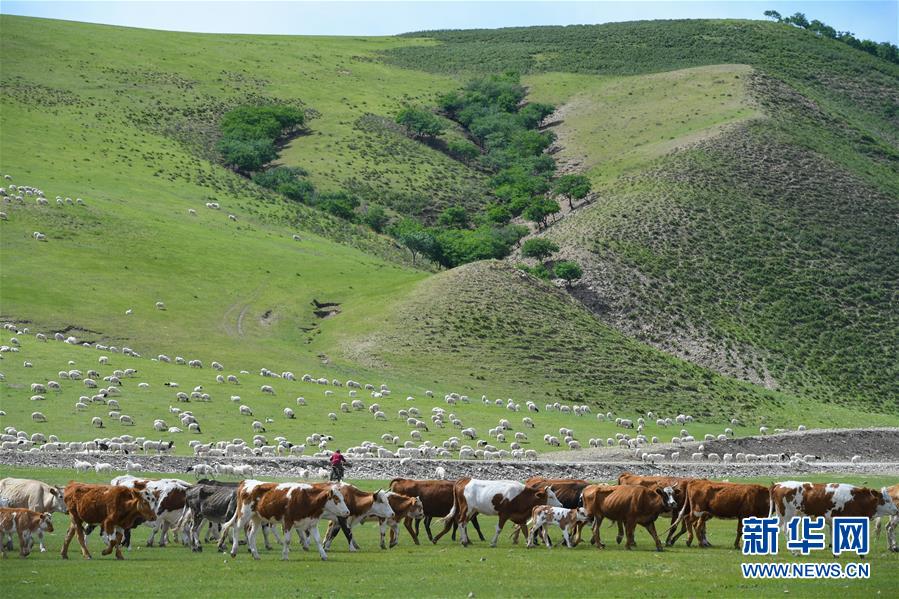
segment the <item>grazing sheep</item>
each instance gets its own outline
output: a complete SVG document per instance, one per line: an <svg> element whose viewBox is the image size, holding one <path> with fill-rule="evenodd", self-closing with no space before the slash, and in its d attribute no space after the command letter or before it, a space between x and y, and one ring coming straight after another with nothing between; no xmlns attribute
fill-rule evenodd
<svg viewBox="0 0 899 599"><path fill-rule="evenodd" d="M99 463L99 462L94 465L95 472L100 473L106 473L113 472L114 468L113 468L112 464L106 463Z"/></svg>
<svg viewBox="0 0 899 599"><path fill-rule="evenodd" d="M333 421L336 421L338 418L336 413L331 412L331 413L328 414L328 418Z"/></svg>
<svg viewBox="0 0 899 599"><path fill-rule="evenodd" d="M261 392L270 394L274 395L275 393L274 388L268 385L262 385L260 389L262 391Z"/></svg>
<svg viewBox="0 0 899 599"><path fill-rule="evenodd" d="M119 418L120 423L124 425L129 425L133 426L134 425L134 421L132 417L128 415L122 414Z"/></svg>
<svg viewBox="0 0 899 599"><path fill-rule="evenodd" d="M86 472L93 469L93 465L88 462L75 459L74 464L74 469L79 472Z"/></svg>
<svg viewBox="0 0 899 599"><path fill-rule="evenodd" d="M39 412L33 412L31 415L32 420L35 422L43 422L43 423L47 422L47 418L46 417L43 413Z"/></svg>
<svg viewBox="0 0 899 599"><path fill-rule="evenodd" d="M98 428L103 428L103 422L101 418L97 417L93 417L91 420L91 425Z"/></svg>
<svg viewBox="0 0 899 599"><path fill-rule="evenodd" d="M251 408L246 405L242 405L239 407L239 411L240 415L251 416L253 416L253 412Z"/></svg>
<svg viewBox="0 0 899 599"><path fill-rule="evenodd" d="M161 310L165 310L166 308L165 303L161 301L157 301L155 304L156 309Z"/></svg>

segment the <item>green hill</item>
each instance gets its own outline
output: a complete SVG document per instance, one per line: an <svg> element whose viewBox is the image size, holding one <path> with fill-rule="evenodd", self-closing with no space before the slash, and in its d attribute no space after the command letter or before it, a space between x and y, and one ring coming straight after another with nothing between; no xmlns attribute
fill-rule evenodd
<svg viewBox="0 0 899 599"><path fill-rule="evenodd" d="M645 37L637 60L608 67L568 37L580 28L525 30L538 54L524 56L511 31L439 33L426 37L350 38L209 35L172 33L3 16L0 20L0 173L45 192L50 205L40 207L33 196L4 200L0 225L0 319L45 332L63 331L84 341L132 347L146 357L163 354L222 361L232 371L276 370L379 383L420 398L425 390L534 401L581 402L630 414L647 409L695 413L710 432L735 414L750 423L823 425L896 424L896 309L887 290L896 247L888 226L895 211L895 113L878 109L895 84L895 68L838 43L819 59L819 39L775 25L726 22L630 24L671 34ZM427 105L475 73L520 67L533 98L568 106L569 114L554 126L564 147L559 157L588 171L601 199L551 227L549 234L587 266L587 280L568 294L499 263L477 263L435 275L410 266L410 257L393 240L270 192L216 163L217 119L237 105L276 101L303 107L311 117L307 131L283 146L279 162L304 168L318 189L350 191L399 215L429 220L449 204L482 207L489 199L484 174L398 132L392 117L405 102ZM92 350L32 342L22 347L40 360L29 370L10 354L2 354L4 424L31 427L28 383L51 377L68 362L93 363ZM127 398L143 435L172 399L162 382L210 385L213 375L142 360L151 391ZM83 415L71 413L80 391L72 386L46 412L57 431L94 437ZM247 433L232 404L219 397L201 411L220 420L200 438ZM728 35L738 48L766 37L779 59L769 69L747 52L722 55ZM767 174L771 155L799 194L776 201L778 184L753 185ZM317 405L301 426L325 430L339 397ZM372 437L360 418L339 423L341 444ZM818 65L831 81L789 79L799 63ZM471 405L470 421L485 427L499 417L495 407ZM684 350L724 346L735 365ZM243 393L276 416L282 407L279 400ZM83 198L85 205L57 205L55 197ZM382 402L392 410L405 406L398 395ZM613 431L591 420L598 437ZM684 43L676 53L662 47Z"/></svg>

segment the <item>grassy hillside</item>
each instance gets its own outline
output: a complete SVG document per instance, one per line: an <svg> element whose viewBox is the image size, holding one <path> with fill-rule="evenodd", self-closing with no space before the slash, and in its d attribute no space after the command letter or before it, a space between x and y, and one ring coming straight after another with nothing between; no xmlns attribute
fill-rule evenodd
<svg viewBox="0 0 899 599"><path fill-rule="evenodd" d="M862 402L878 410L895 411L899 395L897 316L892 272L897 264L895 223L899 210L899 68L843 45L785 25L742 21L674 21L612 24L602 26L425 33L438 45L387 51L390 62L435 72L517 69L527 72L532 98L560 104L553 130L559 135L560 156L567 168L586 172L597 187L597 202L557 225L548 235L564 246L560 256L578 259L587 267L587 276L574 293L602 319L633 337L694 362L761 384L832 402Z"/></svg>
<svg viewBox="0 0 899 599"><path fill-rule="evenodd" d="M399 394L384 404L396 412L409 394L420 398L425 390L534 401L582 402L621 412L692 412L710 432L736 414L750 424L795 425L895 424L897 411L888 387L896 327L889 327L887 222L862 219L834 241L833 223L858 216L850 203L835 221L823 219L807 255L741 252L750 233L735 226L771 199L728 204L723 180L751 181L767 163L730 161L731 147L705 159L695 152L672 164L665 153L765 113L779 144L827 147L842 186L805 200L811 210L864 189L874 215L890 211L891 146L880 137L864 137L887 119L861 103L841 113L794 110L794 123L769 116L799 101L786 84L735 62L662 74L644 65L639 75L552 72L528 74L532 96L569 107L558 126L565 159L582 160L605 199L550 231L587 265L591 281L618 281L613 299L598 293L600 320L560 291L491 262L433 275L410 267L408 254L386 238L277 196L217 165L214 147L217 121L224 111L241 104L277 100L308 110L308 130L283 148L281 162L305 168L320 189L350 188L400 213L428 218L449 203L482 204L484 176L403 135L391 124L393 112L405 102L426 104L482 67L446 74L407 69L403 57L415 56L423 68L451 43L405 38L314 38L202 35L147 31L3 16L1 20L0 173L13 176L3 183L43 188L51 204L39 207L33 196L3 202L9 220L0 221L0 317L41 332L64 331L86 341L132 347L147 357L162 353L225 363L229 371L268 369L389 384ZM53 378L68 360L94 362L94 351L31 341L27 349L39 358L32 370L7 354L2 366L4 423L31 429L28 384ZM174 397L161 383L211 384L214 374L140 360L151 391L126 397L143 435ZM785 259L794 271L776 290L800 288L798 302L823 302L812 327L800 329L783 320L783 306L768 308L772 273L743 277L730 289L723 283L750 258L766 265ZM749 378L748 371L684 352L696 340L723 342L740 362L769 355L779 391L739 382L692 363ZM71 413L79 391L73 386L44 407L53 430L92 438L85 415ZM198 408L208 419L202 439L250 434L225 396ZM339 404L336 397L316 406L301 425L277 423L274 428L295 436L331 426L325 415ZM846 265L845 295L861 321L835 320L831 299L837 265ZM338 421L339 441L348 445L375 436L367 413ZM674 218L688 218L697 228L687 247L659 250ZM299 383L271 398L249 391L243 394L275 416L302 391ZM472 405L470 419L478 427L492 425L502 410ZM873 68L863 76L874 92L890 73ZM683 187L682 208L652 198ZM85 206L55 204L55 196L84 199ZM870 154L842 142L849 130ZM712 310L717 293L732 292L727 304ZM340 312L319 311L314 302L337 303ZM847 239L875 236L856 250ZM597 437L614 432L592 420ZM792 224L785 209L770 218ZM826 134L822 121L845 126ZM730 210L725 219L710 197ZM593 295L575 294L595 308ZM755 93L755 82L776 93ZM250 375L249 390L264 384ZM832 334L843 323L850 335ZM861 399L867 412L851 410ZM547 427L563 426L547 415Z"/></svg>

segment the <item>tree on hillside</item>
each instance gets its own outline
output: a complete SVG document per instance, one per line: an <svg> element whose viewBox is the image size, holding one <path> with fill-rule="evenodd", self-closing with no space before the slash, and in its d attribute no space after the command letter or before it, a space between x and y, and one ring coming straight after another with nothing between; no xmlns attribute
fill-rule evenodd
<svg viewBox="0 0 899 599"><path fill-rule="evenodd" d="M436 115L425 109L410 106L402 109L398 114L396 118L396 122L406 128L414 137L421 138L434 138L442 134L445 130L445 125Z"/></svg>
<svg viewBox="0 0 899 599"><path fill-rule="evenodd" d="M572 281L581 278L583 275L583 270L577 263L570 261L560 261L554 266L554 270L556 277L566 280L566 287L570 286Z"/></svg>
<svg viewBox="0 0 899 599"><path fill-rule="evenodd" d="M569 204L569 208L573 211L573 200L583 200L591 192L591 185L589 180L585 175L568 174L560 177L556 182L554 188L555 194L567 198Z"/></svg>
<svg viewBox="0 0 899 599"><path fill-rule="evenodd" d="M526 219L537 224L538 229L545 228L547 224L548 217L560 211L560 208L557 202L544 197L538 197L533 199L529 205L525 209L522 214Z"/></svg>
<svg viewBox="0 0 899 599"><path fill-rule="evenodd" d="M453 228L464 229L469 227L469 217L465 208L461 206L449 206L439 215L437 223L441 226L447 228Z"/></svg>
<svg viewBox="0 0 899 599"><path fill-rule="evenodd" d="M782 22L782 16L778 11L774 10L766 10L763 14L767 17L777 21L778 22Z"/></svg>
<svg viewBox="0 0 899 599"><path fill-rule="evenodd" d="M797 26L806 29L808 28L810 23L804 13L797 12L783 20L783 22Z"/></svg>
<svg viewBox="0 0 899 599"><path fill-rule="evenodd" d="M369 205L365 213L362 218L363 222L376 232L381 233L389 221L389 218L384 209L377 205Z"/></svg>
<svg viewBox="0 0 899 599"><path fill-rule="evenodd" d="M414 266L418 254L423 254L429 256L434 254L436 247L436 242L432 234L428 231L419 223L410 219L404 219L391 228L390 234L411 252Z"/></svg>
<svg viewBox="0 0 899 599"><path fill-rule="evenodd" d="M559 250L559 246L550 240L543 238L533 238L526 241L522 244L522 256L530 258L534 258L541 262L546 259Z"/></svg>

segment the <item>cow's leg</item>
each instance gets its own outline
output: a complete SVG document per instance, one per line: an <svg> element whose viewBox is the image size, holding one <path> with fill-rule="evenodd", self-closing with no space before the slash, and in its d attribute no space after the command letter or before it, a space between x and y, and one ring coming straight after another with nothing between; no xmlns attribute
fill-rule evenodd
<svg viewBox="0 0 899 599"><path fill-rule="evenodd" d="M624 529L623 525L621 521L617 521L617 529L618 529L616 537L616 544L620 545L622 540L624 536Z"/></svg>
<svg viewBox="0 0 899 599"><path fill-rule="evenodd" d="M604 518L601 516L594 516L593 533L593 537L595 545L597 549L602 549L606 546L601 542L601 533L600 531L602 522Z"/></svg>
<svg viewBox="0 0 899 599"><path fill-rule="evenodd" d="M293 523L285 519L285 520L282 526L282 560L288 560L289 552L289 546L291 538L291 530Z"/></svg>
<svg viewBox="0 0 899 599"><path fill-rule="evenodd" d="M327 554L322 546L319 531L317 525L313 524L310 528L311 535L313 540L314 540L319 553L322 560L327 560Z"/></svg>
<svg viewBox="0 0 899 599"><path fill-rule="evenodd" d="M634 537L636 525L636 521L634 518L630 518L625 522L626 541L625 546L627 550L631 550L636 545Z"/></svg>
<svg viewBox="0 0 899 599"><path fill-rule="evenodd" d="M200 539L200 533L204 520L202 515L198 513L194 513L192 516L192 520L188 525L188 535L192 551L197 552L202 552L202 545ZM210 522L209 528L207 530L207 535L213 523Z"/></svg>
<svg viewBox="0 0 899 599"><path fill-rule="evenodd" d="M262 533L264 541L264 545L266 550L271 550L271 545L269 541L268 530L269 529L268 525L263 523L262 525Z"/></svg>
<svg viewBox="0 0 899 599"><path fill-rule="evenodd" d="M697 520L694 527L699 546L704 548L711 547L711 543L708 541L706 527L706 523L708 519L708 515L704 513Z"/></svg>
<svg viewBox="0 0 899 599"><path fill-rule="evenodd" d="M482 533L477 517L477 514L474 514L471 519L471 522L475 529L481 541L485 541L485 537Z"/></svg>
<svg viewBox="0 0 899 599"><path fill-rule="evenodd" d="M414 519L415 524L414 531L412 525L413 519L406 517L404 520L404 526L410 535L413 540L414 544L419 545L420 543L418 538L419 526L421 519ZM428 532L429 540L433 540L429 532L426 526L426 532ZM396 543L392 542L391 547ZM397 539L398 542L398 536Z"/></svg>
<svg viewBox="0 0 899 599"><path fill-rule="evenodd" d="M30 554L30 550L28 544L30 539L26 532L21 530L17 526L16 531L19 542L20 549L19 553L21 558L26 558Z"/></svg>
<svg viewBox="0 0 899 599"><path fill-rule="evenodd" d="M536 534L539 528L539 521L535 520L534 524L526 538L527 539L526 546L528 548L532 548L536 545L535 540Z"/></svg>
<svg viewBox="0 0 899 599"><path fill-rule="evenodd" d="M39 529L38 533L38 537L40 552L44 554L47 550L44 544L44 531Z"/></svg>
<svg viewBox="0 0 899 599"><path fill-rule="evenodd" d="M334 537L339 533L339 529L334 521L329 521L328 526L324 539L323 546L326 551L330 550L330 547Z"/></svg>
<svg viewBox="0 0 899 599"><path fill-rule="evenodd" d="M354 552L361 549L356 541L352 531L355 521L351 524L347 518L338 518L338 523L348 542L350 552Z"/></svg>
<svg viewBox="0 0 899 599"><path fill-rule="evenodd" d="M663 547L661 541L658 536L655 525L655 521L652 521L643 525L647 530L655 542L657 551L663 551Z"/></svg>
<svg viewBox="0 0 899 599"><path fill-rule="evenodd" d="M743 518L738 516L737 521L736 539L734 543L734 548L739 550L740 546L740 541L742 536L743 524Z"/></svg>
<svg viewBox="0 0 899 599"><path fill-rule="evenodd" d="M399 535L399 520L393 520L390 526L390 532L391 530L389 547L392 548L398 545ZM417 545L417 537L414 540Z"/></svg>
<svg viewBox="0 0 899 599"><path fill-rule="evenodd" d="M521 528L516 523L513 527L512 532L510 536L513 543L517 545L519 540L519 537L521 533Z"/></svg>
<svg viewBox="0 0 899 599"><path fill-rule="evenodd" d="M570 549L574 547L571 540L571 536L569 532L569 527L565 526L566 527L562 527L562 532L564 544Z"/></svg>
<svg viewBox="0 0 899 599"><path fill-rule="evenodd" d="M171 527L171 523L167 519L163 518L159 526L160 530L160 547L165 547L168 542L168 537L169 531Z"/></svg>
<svg viewBox="0 0 899 599"><path fill-rule="evenodd" d="M88 549L86 544L85 535L80 522L76 525L75 531L78 536L78 540L80 545L82 549L82 554L85 559L93 559Z"/></svg>
<svg viewBox="0 0 899 599"><path fill-rule="evenodd" d="M890 551L895 552L899 552L899 547L897 547L896 538L896 529L899 524L899 515L893 515L886 526L888 545Z"/></svg>
<svg viewBox="0 0 899 599"><path fill-rule="evenodd" d="M553 544L550 536L548 532L549 527L544 524L540 530L541 537L543 541L545 546L549 549L553 549Z"/></svg>
<svg viewBox="0 0 899 599"><path fill-rule="evenodd" d="M496 527L495 534L490 544L491 547L496 547L499 537L506 521L506 517L502 514L499 514L498 521Z"/></svg>
<svg viewBox="0 0 899 599"><path fill-rule="evenodd" d="M260 558L257 547L257 536L260 528L263 528L263 536L264 534L264 524L259 520L252 518L249 523L248 542L248 548L255 560L259 560Z"/></svg>
<svg viewBox="0 0 899 599"><path fill-rule="evenodd" d="M426 532L430 541L435 544L452 528L454 532L452 537L455 541L455 530L458 525L455 518L448 522L444 522L444 527L442 531L435 536L432 536L430 528L430 521L431 517L425 517L425 526Z"/></svg>

